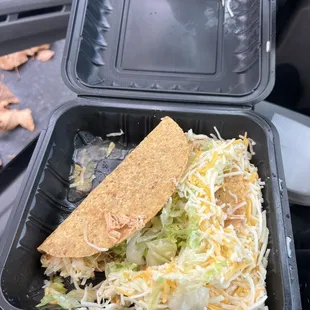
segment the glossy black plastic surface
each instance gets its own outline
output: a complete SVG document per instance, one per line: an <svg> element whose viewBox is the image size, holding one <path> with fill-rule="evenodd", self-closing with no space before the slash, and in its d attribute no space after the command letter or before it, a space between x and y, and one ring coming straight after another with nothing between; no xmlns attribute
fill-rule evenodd
<svg viewBox="0 0 310 310"><path fill-rule="evenodd" d="M67 196L69 185L68 180L74 147L74 138L79 131L88 131L94 135L104 137L108 133L117 131L121 128L126 133L120 139L125 146L139 143L166 114L173 117L185 131L191 128L196 132L207 134L214 131L212 126L216 126L224 138L236 137L246 131L257 143L253 163L258 167L260 176L267 183L263 192L264 200L264 207L267 211L267 224L270 230L269 246L271 250L269 260L267 277L268 305L271 310L286 309L300 309L300 298L293 240L291 244L291 256L287 249L287 237L292 238L290 214L283 176L281 158L278 152L278 139L270 124L248 109L241 110L230 108L221 109L213 107L206 109L198 105L189 105L176 104L168 105L151 102L130 101L89 99L78 99L59 108L53 115L47 128L42 133L31 161L16 207L12 212L8 227L2 240L0 261L1 279L0 308L6 309L33 309L43 295L43 270L40 266L40 255L35 249L77 205L69 202Z"/></svg>
<svg viewBox="0 0 310 310"><path fill-rule="evenodd" d="M69 86L80 95L111 96L203 102L213 102L250 105L266 97L273 86L274 72L274 31L275 2L267 0L222 0L195 0L191 1L177 0L101 0L84 1L74 3L70 22L67 48L64 57L64 76Z"/></svg>

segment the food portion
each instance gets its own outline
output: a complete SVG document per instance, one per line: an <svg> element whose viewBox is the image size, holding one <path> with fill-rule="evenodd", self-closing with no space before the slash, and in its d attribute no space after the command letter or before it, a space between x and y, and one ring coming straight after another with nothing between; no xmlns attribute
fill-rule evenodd
<svg viewBox="0 0 310 310"><path fill-rule="evenodd" d="M160 123L125 159L122 163L95 188L79 206L43 243L37 250L55 257L87 257L108 249L128 238L138 230L142 228L160 211L174 191L187 165L189 152L189 144L181 128L170 117L165 117Z"/></svg>
<svg viewBox="0 0 310 310"><path fill-rule="evenodd" d="M65 309L169 309L174 310L267 309L265 303L267 296L265 279L268 256L267 244L269 231L266 225L266 211L261 210L263 200L261 190L264 184L260 179L256 168L250 161L252 157L254 142L245 135L236 139L223 140L219 134L216 136L196 135L191 130L185 134L190 147L187 166L181 178L174 181L176 189L163 207L131 236L121 242L116 243L106 251L98 251L86 257L57 257L48 254L43 255L41 261L49 280L45 284L45 295L39 306L56 303ZM124 223L128 224L132 218L116 217L107 212L105 219L110 228L118 230ZM76 289L66 290L64 283L64 278L68 278ZM132 203L131 215L138 216ZM106 279L98 283L98 278L104 274ZM158 192L152 192L154 200Z"/></svg>

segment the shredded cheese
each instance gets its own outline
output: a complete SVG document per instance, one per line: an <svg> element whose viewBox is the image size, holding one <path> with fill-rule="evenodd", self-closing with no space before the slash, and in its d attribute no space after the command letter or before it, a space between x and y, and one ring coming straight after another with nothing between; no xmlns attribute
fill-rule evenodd
<svg viewBox="0 0 310 310"><path fill-rule="evenodd" d="M113 137L120 136L124 135L124 133L122 129L120 129L120 132L115 132L107 134L106 133L106 137Z"/></svg>
<svg viewBox="0 0 310 310"><path fill-rule="evenodd" d="M101 252L105 252L109 250L107 248L103 248L96 245L92 243L88 240L87 233L88 229L88 225L86 223L84 231L84 240L88 245L88 246L92 247Z"/></svg>

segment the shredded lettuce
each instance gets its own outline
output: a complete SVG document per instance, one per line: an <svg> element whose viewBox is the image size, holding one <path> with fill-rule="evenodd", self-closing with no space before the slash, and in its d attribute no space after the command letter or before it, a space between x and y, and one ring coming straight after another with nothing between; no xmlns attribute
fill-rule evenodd
<svg viewBox="0 0 310 310"><path fill-rule="evenodd" d="M138 269L138 268L137 264L130 263L124 262L119 263L117 262L111 262L106 265L106 269L105 271L106 277L108 277L110 273L115 273L125 271L129 271L127 270L133 271L137 271Z"/></svg>
<svg viewBox="0 0 310 310"><path fill-rule="evenodd" d="M140 234L138 234L137 242L140 243L146 242L152 240L153 240L158 237L163 233L163 226L159 216L157 215L152 219L147 227L142 230Z"/></svg>
<svg viewBox="0 0 310 310"><path fill-rule="evenodd" d="M177 246L176 243L168 239L162 238L164 239L158 239L151 241L147 243L148 251L146 256L146 260L147 266L155 266L162 265L162 264L170 262L176 255L177 250Z"/></svg>
<svg viewBox="0 0 310 310"><path fill-rule="evenodd" d="M171 198L161 213L153 218L147 227L138 232L129 239L127 244L126 259L128 262L140 265L154 266L163 264L168 262L175 257L178 251L187 239L189 235L189 232L194 228L188 227L186 213L182 201L178 201L178 196L175 196L176 198L174 202Z"/></svg>
<svg viewBox="0 0 310 310"><path fill-rule="evenodd" d="M141 242L139 243L138 241L141 235L138 231L134 236L132 236L128 242L127 247L126 254L126 258L129 263L133 263L139 265L144 265L145 263L145 259L144 255L146 248L146 244L145 242Z"/></svg>
<svg viewBox="0 0 310 310"><path fill-rule="evenodd" d="M163 288L164 280L163 278L160 278L153 284L151 293L148 297L147 301L148 309L156 309L156 307L160 301L161 293Z"/></svg>
<svg viewBox="0 0 310 310"><path fill-rule="evenodd" d="M125 241L123 242L122 242L113 247L111 250L114 254L120 258L125 258L127 249L126 241Z"/></svg>
<svg viewBox="0 0 310 310"><path fill-rule="evenodd" d="M171 310L204 310L209 300L209 291L207 288L203 287L193 290L187 290L185 287L181 288L173 295L169 301L168 305Z"/></svg>
<svg viewBox="0 0 310 310"><path fill-rule="evenodd" d="M54 294L50 294L45 296L44 296L41 301L36 307L41 307L50 304L57 304L63 308L66 309L73 309L81 306L80 302L74 298L68 295Z"/></svg>
<svg viewBox="0 0 310 310"><path fill-rule="evenodd" d="M215 263L207 270L206 271L203 276L204 277L204 281L205 283L209 283L215 278L220 275L220 277L223 273L224 268L228 266L227 261L219 261Z"/></svg>
<svg viewBox="0 0 310 310"><path fill-rule="evenodd" d="M50 282L49 280L48 282L45 286L45 291L49 293L58 294L65 294L67 290L64 285L63 280L61 277L56 276L52 278Z"/></svg>

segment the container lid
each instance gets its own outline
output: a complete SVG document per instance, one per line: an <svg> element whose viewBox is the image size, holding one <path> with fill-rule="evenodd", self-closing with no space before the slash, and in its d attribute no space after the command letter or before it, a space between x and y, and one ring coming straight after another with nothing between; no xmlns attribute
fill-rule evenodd
<svg viewBox="0 0 310 310"><path fill-rule="evenodd" d="M251 105L264 99L272 90L274 79L274 41L275 1L265 0L250 1L238 0L155 0L113 0L95 0L87 1L75 1L72 9L63 64L63 73L66 83L79 95L137 98L194 102Z"/></svg>

